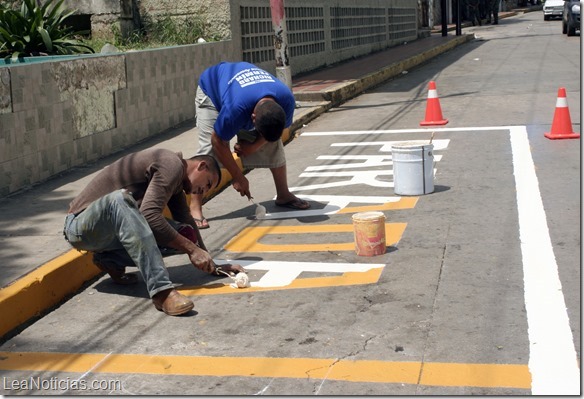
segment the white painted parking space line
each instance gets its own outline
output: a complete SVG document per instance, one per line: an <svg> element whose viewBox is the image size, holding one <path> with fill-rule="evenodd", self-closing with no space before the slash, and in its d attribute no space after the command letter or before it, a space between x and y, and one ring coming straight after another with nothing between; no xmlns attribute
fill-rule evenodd
<svg viewBox="0 0 584 399"><path fill-rule="evenodd" d="M580 395L580 372L574 345L557 265L550 237L545 213L525 127L514 127L510 132L517 197L520 237L523 261L525 300L527 315L530 350L529 368L532 375L532 395Z"/></svg>
<svg viewBox="0 0 584 399"><path fill-rule="evenodd" d="M331 131L309 132L302 132L301 137L320 136L333 136L356 135L370 135L393 134L422 133L428 133L428 140L432 132L472 132L489 131L508 130L524 126L493 126L489 127L468 127L446 128L431 128L409 129L372 130L346 131Z"/></svg>

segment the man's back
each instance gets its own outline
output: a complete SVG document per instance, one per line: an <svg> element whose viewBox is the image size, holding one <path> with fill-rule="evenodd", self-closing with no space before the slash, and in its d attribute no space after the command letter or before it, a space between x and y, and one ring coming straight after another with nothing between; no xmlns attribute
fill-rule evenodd
<svg viewBox="0 0 584 399"><path fill-rule="evenodd" d="M287 86L269 73L249 63L244 62L232 63L223 62L206 69L199 79L199 86L212 101L219 114L214 127L217 134L221 139L228 141L236 135L239 130L252 130L254 127L251 116L257 103L264 97L272 97L284 110L286 114L286 127L291 126L295 105L294 96Z"/></svg>
<svg viewBox="0 0 584 399"><path fill-rule="evenodd" d="M183 192L183 184L185 176L185 164L180 153L176 153L165 149L149 149L124 156L103 169L70 204L69 213L77 214L81 212L94 201L116 190L125 189L129 191L138 204L143 215L148 222L157 239L162 242L166 242L176 235L163 217L163 211L171 199L178 203L174 209L190 219L190 215Z"/></svg>

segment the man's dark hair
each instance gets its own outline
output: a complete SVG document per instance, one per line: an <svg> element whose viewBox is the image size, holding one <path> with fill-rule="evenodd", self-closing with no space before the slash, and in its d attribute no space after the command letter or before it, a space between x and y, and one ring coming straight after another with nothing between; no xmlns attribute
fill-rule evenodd
<svg viewBox="0 0 584 399"><path fill-rule="evenodd" d="M282 107L274 101L263 101L256 106L255 110L255 127L259 134L261 134L268 142L274 142L280 139L286 122L286 115Z"/></svg>
<svg viewBox="0 0 584 399"><path fill-rule="evenodd" d="M196 155L190 158L191 160L200 161L204 161L209 165L209 169L212 173L216 173L218 176L218 181L215 187L217 187L221 181L222 177L221 167L215 157L208 155L203 154L201 155Z"/></svg>

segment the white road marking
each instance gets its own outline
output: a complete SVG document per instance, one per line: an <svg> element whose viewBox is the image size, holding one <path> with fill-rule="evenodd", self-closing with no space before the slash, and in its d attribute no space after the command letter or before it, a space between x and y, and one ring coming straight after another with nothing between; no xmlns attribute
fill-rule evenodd
<svg viewBox="0 0 584 399"><path fill-rule="evenodd" d="M383 268L385 264L335 263L299 262L271 261L253 261L237 260L237 263L250 270L267 270L267 272L261 277L259 281L250 283L252 287L281 287L289 285L303 272L334 272L338 273L353 272L365 272L377 268ZM219 265L234 262L229 260L224 260L214 259L215 263Z"/></svg>
<svg viewBox="0 0 584 399"><path fill-rule="evenodd" d="M313 171L330 170L354 168L389 166L393 165L392 159L392 155L324 155L317 157L317 160L354 161L361 161L363 162L340 163L337 162L331 165L308 166L304 171Z"/></svg>
<svg viewBox="0 0 584 399"><path fill-rule="evenodd" d="M525 126L494 126L488 127L432 128L401 130L303 132L301 137L323 136L374 135L443 132L468 132L509 131L511 140L519 220L520 243L523 261L525 299L530 347L529 369L532 375L532 395L580 395L580 371L558 271L558 267L552 245L538 182ZM293 188L295 191L365 183L352 180L343 182L329 183ZM391 142L361 142L359 143L336 143L331 146L383 145L379 152L391 152Z"/></svg>
<svg viewBox="0 0 584 399"><path fill-rule="evenodd" d="M263 220L295 218L300 217L318 216L335 214L339 211L347 207L350 203L369 204L373 204L382 205L389 202L397 202L402 198L398 196L352 196L330 195L302 195L300 194L296 197L309 201L321 202L327 203L323 209L311 209L305 210L268 213L261 219Z"/></svg>
<svg viewBox="0 0 584 399"><path fill-rule="evenodd" d="M344 131L332 131L310 132L304 132L300 135L303 137L316 136L332 136L355 135L365 135L396 134L419 133L429 133L428 141L432 132L477 132L482 131L505 130L509 130L518 126L494 126L492 127L469 127L447 128L431 128L409 129L374 130Z"/></svg>
<svg viewBox="0 0 584 399"><path fill-rule="evenodd" d="M580 395L580 372L575 349L556 261L551 241L527 134L526 127L514 127L510 132L517 197L520 237L523 261L525 300L527 315L530 350L529 368L532 375L532 395Z"/></svg>
<svg viewBox="0 0 584 399"><path fill-rule="evenodd" d="M390 171L366 171L344 172L306 172L301 174L300 177L344 177L352 176L351 180L347 180L302 186L292 187L288 188L291 192L295 192L305 190L312 190L336 187L343 187L353 185L365 185L373 187L389 188L394 187L394 181L385 181L376 179L377 176L393 176L393 170ZM436 174L436 168L434 168L433 173Z"/></svg>
<svg viewBox="0 0 584 399"><path fill-rule="evenodd" d="M390 155L381 156L371 155L341 155L337 156L331 155L323 155L325 156L320 156L316 159L323 160L362 160L365 162L358 162L343 164L336 163L332 165L309 166L304 170L308 172L326 170L332 170L369 167L389 166L393 166L392 156ZM434 162L438 162L442 159L442 155L433 154ZM382 149L378 150L382 152Z"/></svg>
<svg viewBox="0 0 584 399"><path fill-rule="evenodd" d="M392 145L397 143L401 143L404 141L398 141L394 140L392 141L380 141L358 142L332 143L330 147L346 147L369 146L377 146L381 145L379 152L392 152ZM450 140L448 139L439 139L431 141L434 146L433 150L436 151L443 150L447 148L449 144ZM429 140L407 140L407 142L418 143L421 145L424 144L429 144Z"/></svg>

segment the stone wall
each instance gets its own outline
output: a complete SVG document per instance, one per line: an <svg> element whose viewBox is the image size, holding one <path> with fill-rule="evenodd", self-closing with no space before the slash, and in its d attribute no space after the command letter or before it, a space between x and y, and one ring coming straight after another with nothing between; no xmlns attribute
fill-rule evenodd
<svg viewBox="0 0 584 399"><path fill-rule="evenodd" d="M237 50L231 41L218 42L104 56L82 57L60 61L23 64L0 67L0 197L30 186L70 169L104 157L193 118L195 113L193 98L199 76L207 66L225 60L237 60Z"/></svg>
<svg viewBox="0 0 584 399"><path fill-rule="evenodd" d="M209 31L222 39L227 39L231 38L230 2L227 0L141 0L139 7L141 15L149 15L155 19L166 16L178 18L195 17L203 19L208 27Z"/></svg>
<svg viewBox="0 0 584 399"><path fill-rule="evenodd" d="M207 40L211 38L215 39L224 40L231 38L230 0L64 0L64 6L72 10L76 10L76 14L90 15L92 37L113 38L114 29L125 35L129 34L135 29L139 27L144 18L155 20L168 17L179 19L195 19L203 21L209 36Z"/></svg>

